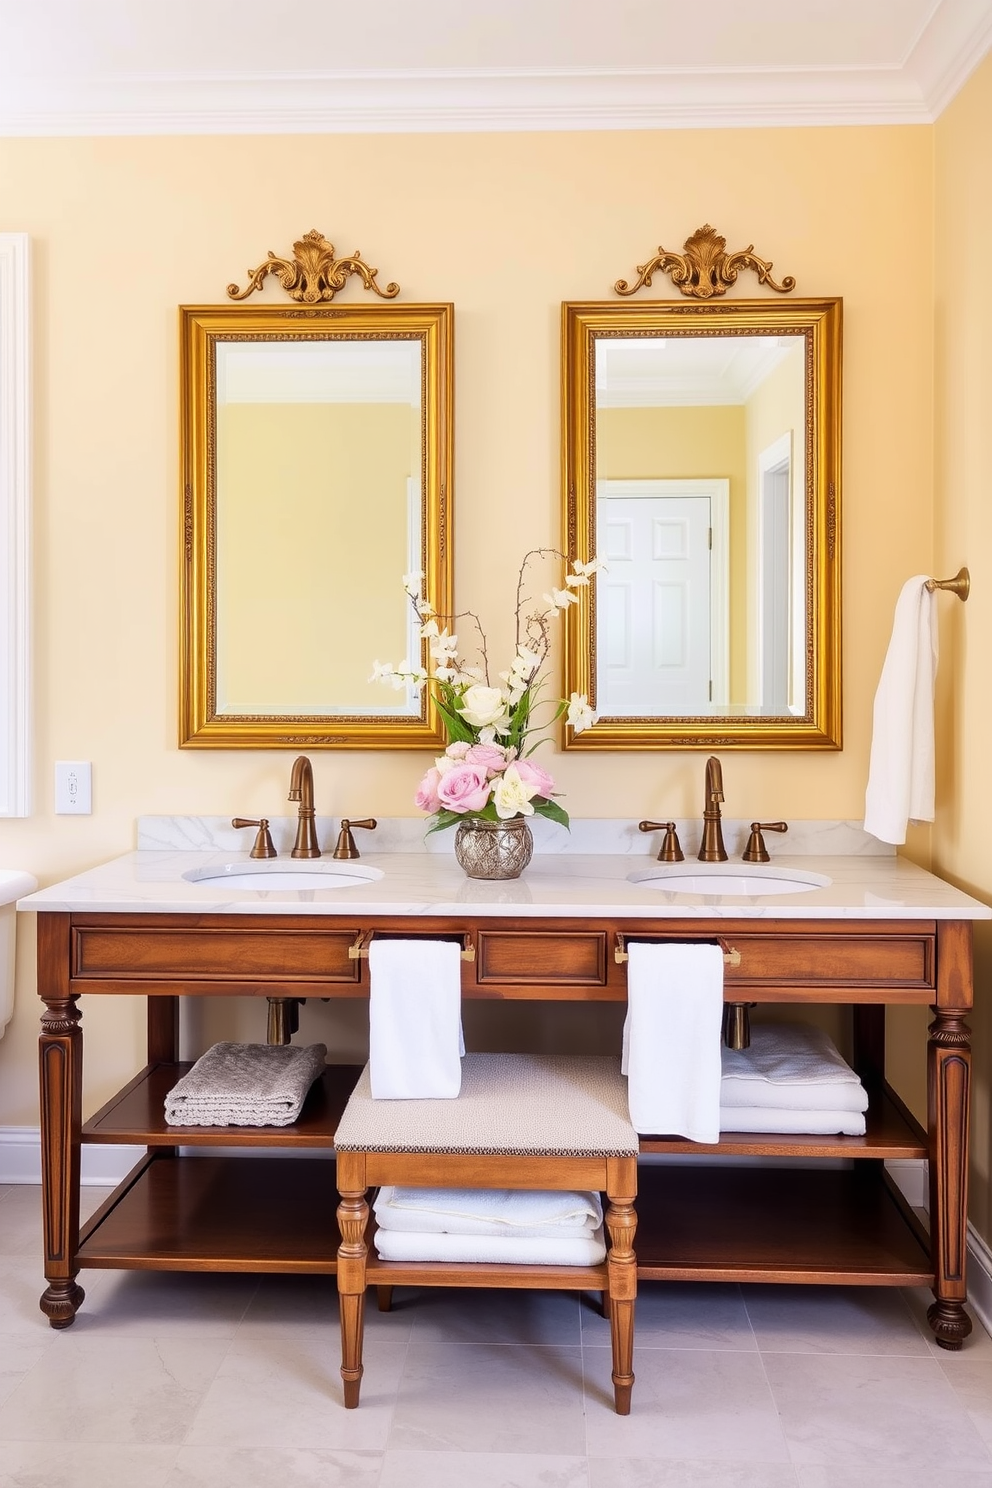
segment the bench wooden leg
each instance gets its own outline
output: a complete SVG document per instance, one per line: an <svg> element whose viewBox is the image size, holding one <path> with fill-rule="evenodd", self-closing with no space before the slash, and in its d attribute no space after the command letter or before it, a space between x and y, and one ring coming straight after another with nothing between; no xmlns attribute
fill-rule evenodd
<svg viewBox="0 0 992 1488"><path fill-rule="evenodd" d="M622 1415L630 1414L632 1389L634 1381L633 1364L634 1313L637 1284L636 1261L633 1244L636 1227L634 1200L636 1196L636 1163L634 1159L612 1159L608 1162L606 1225L610 1243L607 1259L609 1311L613 1367L612 1372L616 1413Z"/></svg>
<svg viewBox="0 0 992 1488"><path fill-rule="evenodd" d="M391 1310L392 1303L393 1287L390 1285L380 1285L376 1287L378 1311L385 1314Z"/></svg>
<svg viewBox="0 0 992 1488"><path fill-rule="evenodd" d="M339 1246L337 1278L341 1326L342 1354L341 1372L345 1408L358 1407L363 1366L363 1339L367 1252L365 1235L369 1212L364 1189L348 1189L339 1186L340 1201L337 1212L341 1242ZM339 1185L342 1180L339 1161Z"/></svg>

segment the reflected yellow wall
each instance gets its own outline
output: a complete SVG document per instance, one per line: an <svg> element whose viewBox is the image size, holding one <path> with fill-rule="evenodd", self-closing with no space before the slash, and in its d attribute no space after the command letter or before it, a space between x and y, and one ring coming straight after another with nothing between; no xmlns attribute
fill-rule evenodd
<svg viewBox="0 0 992 1488"><path fill-rule="evenodd" d="M746 517L748 572L758 574L758 556L761 480L758 464L762 453L784 435L791 435L793 505L801 508L805 486L805 344L800 338L795 346L762 382L749 399L745 407L746 483L748 502ZM748 701L758 701L758 648L759 632L757 606L758 591L755 583L748 592L747 645Z"/></svg>
<svg viewBox="0 0 992 1488"><path fill-rule="evenodd" d="M746 697L747 535L747 478L744 407L720 406L601 409L597 414L597 473L599 479L728 479L730 483L730 599L728 609L730 629L730 698L733 703Z"/></svg>
<svg viewBox="0 0 992 1488"><path fill-rule="evenodd" d="M420 470L411 466L411 421L419 428L419 413L402 404L251 404L228 404L218 411L217 509L218 633L218 711L230 713L361 713L387 705L396 695L368 682L371 658L400 662L408 651L408 602L400 581L409 568L407 528L408 480Z"/></svg>
<svg viewBox="0 0 992 1488"><path fill-rule="evenodd" d="M751 242L807 294L845 298L844 751L825 754L739 752L724 756L727 815L748 819L862 816L872 701L901 581L933 564L932 450L933 370L933 128L844 128L386 136L209 138L0 139L0 230L25 230L33 240L35 749L37 810L29 820L0 822L0 859L50 882L132 848L139 813L277 814L284 810L292 752L178 750L178 573L180 564L177 305L221 302L230 281L313 226L362 250L407 299L455 303L455 566L457 602L484 617L495 671L509 664L517 567L526 548L560 540L560 301L610 298L613 283L654 250L712 221L735 248ZM665 819L701 810L703 754L655 750L625 755L548 754L568 809L578 815ZM965 769L960 734L941 753L941 867L980 880L978 767L987 694L976 630L967 686L960 685L949 641L956 727L977 727ZM411 796L429 757L409 753L313 751L318 810L325 813L417 816ZM37 1123L33 924L21 935L16 1015L0 1045L0 1125ZM85 997L87 1111L132 1075L140 1058L142 1009L125 999ZM959 529L942 535L941 557L969 558L977 574L967 625L980 626L992 582L981 582L986 539L975 453ZM64 818L53 815L53 760L93 760L94 815ZM541 1007L523 1012L532 1045L552 1048L585 1012ZM968 449L986 437L988 404L976 383L961 385ZM476 1020L492 1041L505 1036L503 1008L483 1009ZM941 255L945 269L987 241L981 233ZM340 1008L314 1009L332 1043ZM958 273L941 288L942 303L963 293ZM963 870L956 866L957 833L971 842ZM734 294L766 293L745 274ZM930 847L925 833L909 845L918 858ZM967 313L984 318L983 302L971 295ZM962 771L972 791L965 822Z"/></svg>
<svg viewBox="0 0 992 1488"><path fill-rule="evenodd" d="M940 597L941 641L937 713L938 794L933 840L935 870L992 903L992 843L988 761L992 716L988 643L992 630L992 417L992 309L986 292L988 245L992 231L992 197L988 189L988 164L992 133L992 58L988 58L948 108L935 127L935 245L938 270L935 286L935 399L934 564L941 575L954 573L963 562L970 567L973 590L966 606L945 595ZM974 1223L988 1242L992 1234L992 926L976 926L976 1009L972 1018L974 1057L971 1214ZM917 1044L924 1037L922 1014L913 1028Z"/></svg>

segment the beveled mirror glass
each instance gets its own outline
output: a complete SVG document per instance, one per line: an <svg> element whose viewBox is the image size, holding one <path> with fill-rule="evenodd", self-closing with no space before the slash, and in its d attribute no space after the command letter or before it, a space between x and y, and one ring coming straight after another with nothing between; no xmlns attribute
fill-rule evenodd
<svg viewBox="0 0 992 1488"><path fill-rule="evenodd" d="M838 748L841 740L839 499L841 301L809 300L700 303L575 303L563 305L564 543L570 559L606 562L566 617L565 690L588 693L599 722L564 742L569 748Z"/></svg>
<svg viewBox="0 0 992 1488"><path fill-rule="evenodd" d="M235 304L181 309L184 530L181 744L204 747L431 748L446 738L428 692L388 692L368 679L375 656L420 658L421 644L402 580L407 572L423 570L425 588L443 614L451 611L452 315L449 305L272 306Z"/></svg>

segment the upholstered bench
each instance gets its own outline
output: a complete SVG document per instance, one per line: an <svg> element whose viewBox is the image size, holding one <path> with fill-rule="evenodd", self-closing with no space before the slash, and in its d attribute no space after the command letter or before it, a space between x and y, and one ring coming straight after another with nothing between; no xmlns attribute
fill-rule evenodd
<svg viewBox="0 0 992 1488"><path fill-rule="evenodd" d="M372 1100L367 1066L345 1109L335 1137L340 1235L337 1276L342 1332L342 1374L345 1406L354 1407L359 1403L365 1294L368 1286L497 1287L601 1291L610 1318L616 1413L630 1413L636 1264L634 1252L637 1138L628 1118L626 1086L616 1057L468 1053L463 1059L461 1095L453 1100ZM386 1185L490 1189L585 1190L605 1193L606 1260L597 1265L499 1264L488 1262L384 1261L369 1253L367 1189Z"/></svg>

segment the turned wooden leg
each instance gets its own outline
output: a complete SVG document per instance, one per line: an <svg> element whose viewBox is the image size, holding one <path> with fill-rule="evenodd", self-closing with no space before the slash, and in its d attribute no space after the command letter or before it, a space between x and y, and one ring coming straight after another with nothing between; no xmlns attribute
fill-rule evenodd
<svg viewBox="0 0 992 1488"><path fill-rule="evenodd" d="M940 1347L958 1351L973 1327L964 1305L966 1300L967 1202L971 1057L969 1028L964 1019L967 1008L936 1008L928 1043L928 1121L930 1144L929 1176L931 1253L935 1274L934 1299L927 1316Z"/></svg>
<svg viewBox="0 0 992 1488"><path fill-rule="evenodd" d="M68 993L68 915L42 915L38 917L38 963L39 993L45 1003L39 1047L42 1186L42 1215L45 1273L48 1283L39 1304L54 1329L69 1328L85 1295L76 1281L79 1220L82 1042L77 996Z"/></svg>
<svg viewBox="0 0 992 1488"><path fill-rule="evenodd" d="M612 1371L616 1413L625 1416L630 1413L632 1388L634 1381L633 1362L634 1313L637 1285L636 1259L633 1244L636 1228L634 1201L636 1194L636 1158L609 1159L607 1167L607 1205L605 1221L610 1243L607 1259L609 1312L613 1366Z"/></svg>
<svg viewBox="0 0 992 1488"><path fill-rule="evenodd" d="M339 1246L337 1277L341 1326L342 1354L341 1372L345 1407L350 1409L358 1407L363 1366L362 1362L367 1253L365 1234L369 1216L365 1195L363 1154L339 1153L337 1161L338 1174L337 1178L340 1201L337 1214L341 1242Z"/></svg>

